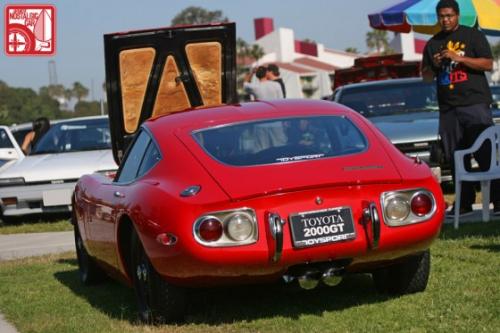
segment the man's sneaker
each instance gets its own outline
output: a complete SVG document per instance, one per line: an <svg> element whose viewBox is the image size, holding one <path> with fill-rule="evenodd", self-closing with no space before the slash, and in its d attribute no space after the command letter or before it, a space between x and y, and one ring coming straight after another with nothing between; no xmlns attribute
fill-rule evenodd
<svg viewBox="0 0 500 333"><path fill-rule="evenodd" d="M500 202L496 202L494 203L493 214L495 216L500 216Z"/></svg>
<svg viewBox="0 0 500 333"><path fill-rule="evenodd" d="M463 217L468 216L473 214L473 211L472 206L464 206L466 207L461 206L460 208L459 217ZM454 204L451 209L452 210L447 211L446 214L446 218L454 218L455 216L455 209Z"/></svg>

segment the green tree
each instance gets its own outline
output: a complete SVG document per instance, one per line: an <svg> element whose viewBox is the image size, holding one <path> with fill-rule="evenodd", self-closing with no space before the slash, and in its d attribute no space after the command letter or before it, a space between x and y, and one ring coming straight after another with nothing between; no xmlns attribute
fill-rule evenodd
<svg viewBox="0 0 500 333"><path fill-rule="evenodd" d="M78 102L79 102L88 95L89 91L89 89L87 88L79 82L74 82L72 89L73 96L76 98L77 98Z"/></svg>
<svg viewBox="0 0 500 333"><path fill-rule="evenodd" d="M219 22L227 22L228 18L224 16L221 10L210 11L200 7L195 6L191 6L186 8L179 13L172 19L171 24L172 26L181 25L188 25L203 24Z"/></svg>
<svg viewBox="0 0 500 333"><path fill-rule="evenodd" d="M353 53L358 54L359 52L357 48L353 47L347 47L345 50L345 52Z"/></svg>
<svg viewBox="0 0 500 333"><path fill-rule="evenodd" d="M377 30L373 29L373 30L367 33L366 36L366 43L369 49L374 49L379 53L388 48L388 38L387 31L381 30Z"/></svg>
<svg viewBox="0 0 500 333"><path fill-rule="evenodd" d="M249 45L246 41L241 38L237 38L236 41L236 48L237 56L240 57L245 57L249 55Z"/></svg>
<svg viewBox="0 0 500 333"><path fill-rule="evenodd" d="M75 106L75 110L73 116L76 117L99 115L101 114L100 107L100 102L96 101L86 102L88 101L79 101Z"/></svg>
<svg viewBox="0 0 500 333"><path fill-rule="evenodd" d="M248 51L248 55L258 63L258 60L264 56L265 55L265 51L264 50L261 46L257 44L253 44L249 49Z"/></svg>
<svg viewBox="0 0 500 333"><path fill-rule="evenodd" d="M39 117L44 116L50 119L55 119L61 117L61 112L59 109L59 103L48 94L48 87L40 89L42 93L38 94L33 90L28 88L18 88L10 87L5 83L0 81L0 122L5 125L10 125L14 123L19 123L30 122Z"/></svg>

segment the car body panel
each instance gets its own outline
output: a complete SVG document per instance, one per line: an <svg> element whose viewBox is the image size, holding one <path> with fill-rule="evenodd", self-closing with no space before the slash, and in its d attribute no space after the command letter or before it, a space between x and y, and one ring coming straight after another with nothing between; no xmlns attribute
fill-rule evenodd
<svg viewBox="0 0 500 333"><path fill-rule="evenodd" d="M74 204L75 217L88 251L109 274L129 283L131 282L127 267L128 249L120 247L120 227L131 221L152 264L164 279L178 285L195 286L233 283L261 282L275 280L291 267L308 263L346 260L350 263L347 269L351 271L364 271L425 250L438 234L444 217L445 206L440 187L426 165L407 157L397 150L382 133L361 116L345 107L327 102L297 101L261 102L188 111L160 117L148 121L143 125L158 146L163 157L148 173L129 183L112 182L99 175L88 175L81 178L76 187ZM225 165L208 156L191 135L196 130L248 121L309 115L328 114L347 117L359 127L368 139L368 152L315 160L278 163L270 165L239 167ZM372 239L363 221L363 211L371 202L381 211L381 194L386 191L423 188L434 194L436 207L432 217L420 223L392 228L382 222L379 248L369 248ZM193 224L201 216L207 213L245 207L252 208L256 214L259 236L255 243L242 246L208 247L198 242L193 236ZM296 213L336 207L350 207L355 231L355 239L302 248L293 246L289 217ZM277 213L285 220L283 252L280 260L274 263L275 245L266 216L271 212ZM178 240L174 246L166 246L158 243L157 236L164 233L174 234ZM186 197L180 195L181 191L193 184L202 187L197 195Z"/></svg>

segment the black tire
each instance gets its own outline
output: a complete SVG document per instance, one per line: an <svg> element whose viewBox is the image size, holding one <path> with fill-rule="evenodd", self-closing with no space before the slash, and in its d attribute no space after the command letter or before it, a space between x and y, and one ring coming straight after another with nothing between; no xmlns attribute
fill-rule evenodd
<svg viewBox="0 0 500 333"><path fill-rule="evenodd" d="M182 321L184 317L186 306L186 293L184 289L170 284L163 279L155 270L145 252L137 233L133 230L131 237L131 273L138 306L139 317L141 321L150 324L160 324L178 322Z"/></svg>
<svg viewBox="0 0 500 333"><path fill-rule="evenodd" d="M375 271L371 274L376 288L378 292L398 295L414 293L424 291L427 285L430 272L430 251L426 249L426 251L416 256L413 256L404 262L396 264L386 268Z"/></svg>
<svg viewBox="0 0 500 333"><path fill-rule="evenodd" d="M75 243L77 258L79 269L79 277L82 284L87 285L94 285L106 280L106 275L104 271L97 265L95 261L88 253L79 232L78 224L73 220L74 229Z"/></svg>

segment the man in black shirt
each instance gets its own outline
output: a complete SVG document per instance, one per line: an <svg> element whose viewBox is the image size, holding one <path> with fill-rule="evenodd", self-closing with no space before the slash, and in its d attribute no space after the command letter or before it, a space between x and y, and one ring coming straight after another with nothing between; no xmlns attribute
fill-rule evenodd
<svg viewBox="0 0 500 333"><path fill-rule="evenodd" d="M476 29L459 25L459 6L455 0L441 0L436 7L436 11L441 30L427 42L424 52L422 66L422 74L425 81L432 81L436 76L439 107L440 111L439 132L443 146L445 158L451 163L454 177L453 157L455 150L469 148L484 129L493 125L492 114L489 106L492 101L491 93L484 72L492 70L493 64L491 49L483 33ZM472 205L475 201L474 183L463 182L460 207L460 214L465 215L472 212ZM474 156L482 170L489 170L491 150L489 142L484 144ZM494 213L500 215L500 180L492 181L491 188L492 192L490 197L494 204ZM470 171L470 157L465 162Z"/></svg>

